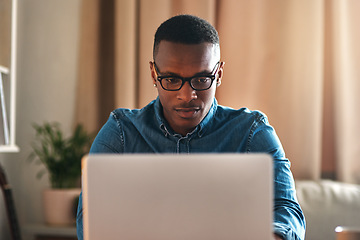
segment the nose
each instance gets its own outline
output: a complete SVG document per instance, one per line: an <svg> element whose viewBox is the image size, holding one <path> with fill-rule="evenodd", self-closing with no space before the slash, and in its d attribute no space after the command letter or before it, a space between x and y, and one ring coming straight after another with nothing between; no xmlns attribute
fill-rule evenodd
<svg viewBox="0 0 360 240"><path fill-rule="evenodd" d="M196 90L192 89L189 82L185 82L185 83L180 90L177 91L177 98L186 102L189 102L197 98Z"/></svg>

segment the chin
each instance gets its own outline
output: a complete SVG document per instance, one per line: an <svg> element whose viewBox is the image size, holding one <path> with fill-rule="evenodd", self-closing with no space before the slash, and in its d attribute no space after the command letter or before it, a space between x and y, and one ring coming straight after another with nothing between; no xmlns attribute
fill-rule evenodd
<svg viewBox="0 0 360 240"><path fill-rule="evenodd" d="M197 126L200 122L196 121L196 123L186 124L181 125L181 128L186 130L188 134L189 133L192 132Z"/></svg>

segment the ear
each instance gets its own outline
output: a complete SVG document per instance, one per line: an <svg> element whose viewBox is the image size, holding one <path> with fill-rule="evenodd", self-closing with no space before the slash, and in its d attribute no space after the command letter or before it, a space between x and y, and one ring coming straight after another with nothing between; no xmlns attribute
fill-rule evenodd
<svg viewBox="0 0 360 240"><path fill-rule="evenodd" d="M217 87L221 85L221 82L223 74L224 68L223 70L225 63L226 62L220 62L220 64L219 69L217 73L218 77L216 83L216 85Z"/></svg>
<svg viewBox="0 0 360 240"><path fill-rule="evenodd" d="M154 68L154 64L151 60L149 63L150 67L151 75L151 77L153 81L153 84L156 85L156 76Z"/></svg>

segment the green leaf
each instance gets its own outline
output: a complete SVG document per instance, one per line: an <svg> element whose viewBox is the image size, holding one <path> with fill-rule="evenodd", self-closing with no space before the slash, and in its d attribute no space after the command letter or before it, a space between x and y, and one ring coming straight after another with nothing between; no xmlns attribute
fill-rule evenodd
<svg viewBox="0 0 360 240"><path fill-rule="evenodd" d="M88 134L80 123L75 127L71 136L67 138L64 135L60 127L60 124L56 122L50 123L46 122L41 125L33 124L33 128L35 129L35 140L31 146L33 151L30 153L28 159L31 161L37 160L37 162L41 162L45 167L36 176L40 178L48 171L49 175L49 179L53 188L65 188L74 187L81 174L81 159L89 150L95 135L93 134Z"/></svg>

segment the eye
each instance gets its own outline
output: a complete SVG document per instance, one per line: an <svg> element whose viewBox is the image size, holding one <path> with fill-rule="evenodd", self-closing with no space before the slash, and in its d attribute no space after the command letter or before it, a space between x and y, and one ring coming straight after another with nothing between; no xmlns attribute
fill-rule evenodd
<svg viewBox="0 0 360 240"><path fill-rule="evenodd" d="M209 81L210 81L212 80L208 77L198 77L193 80L193 82L197 84L204 84L208 82Z"/></svg>
<svg viewBox="0 0 360 240"><path fill-rule="evenodd" d="M167 78L163 78L163 79L166 83L167 84L178 84L182 82L181 79L173 77L165 77Z"/></svg>

